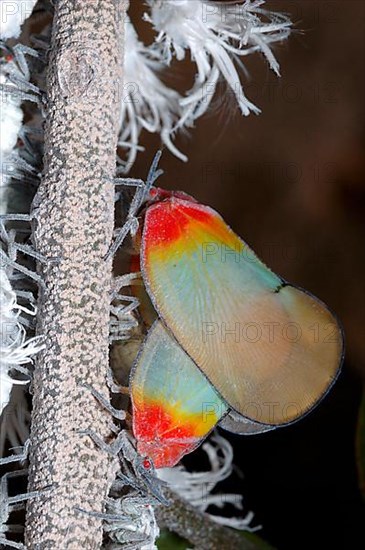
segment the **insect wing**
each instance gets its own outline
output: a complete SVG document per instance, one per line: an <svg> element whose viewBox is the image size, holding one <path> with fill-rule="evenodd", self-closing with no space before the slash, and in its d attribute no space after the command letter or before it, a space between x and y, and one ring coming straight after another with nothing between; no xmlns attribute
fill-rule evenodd
<svg viewBox="0 0 365 550"><path fill-rule="evenodd" d="M258 423L248 419L242 416L235 411L231 410L219 423L220 427L229 432L241 435L256 435L261 434L275 429L278 427L270 425Z"/></svg>
<svg viewBox="0 0 365 550"><path fill-rule="evenodd" d="M338 374L343 354L342 333L336 319L323 303L304 291L287 284L264 265L247 245L233 232L216 212L210 208L174 197L153 205L146 210L142 239L141 268L147 290L160 317L182 347L205 374L229 405L240 414L256 422L278 425L294 421L310 410L330 388Z"/></svg>
<svg viewBox="0 0 365 550"><path fill-rule="evenodd" d="M139 454L151 458L156 468L173 466L186 454L195 449L227 412L227 406L191 359L168 332L160 321L155 321L149 332L132 371L130 383L133 413L133 431L136 438Z"/></svg>

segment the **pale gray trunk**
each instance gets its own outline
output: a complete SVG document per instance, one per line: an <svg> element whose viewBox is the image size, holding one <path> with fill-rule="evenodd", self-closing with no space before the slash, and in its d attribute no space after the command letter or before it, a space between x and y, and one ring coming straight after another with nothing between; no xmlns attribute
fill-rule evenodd
<svg viewBox="0 0 365 550"><path fill-rule="evenodd" d="M112 179L115 175L117 135L119 114L124 23L127 0L58 0L55 4L55 13L47 79L48 104L46 111L44 174L34 205L34 213L37 217L33 237L37 249L48 261L37 267L46 284L46 290L40 291L38 333L44 335L46 348L38 357L34 373L29 491L51 488L42 496L29 500L27 508L26 544L29 549L99 549L102 541L101 521L82 512L78 508L95 512L104 511L104 501L115 473L116 464L85 435L79 433L90 428L106 440L112 437L112 424L110 416L81 384L88 383L104 395L108 394L106 379L108 360L109 293L111 278L111 261L103 260L111 243L114 224L114 191Z"/></svg>

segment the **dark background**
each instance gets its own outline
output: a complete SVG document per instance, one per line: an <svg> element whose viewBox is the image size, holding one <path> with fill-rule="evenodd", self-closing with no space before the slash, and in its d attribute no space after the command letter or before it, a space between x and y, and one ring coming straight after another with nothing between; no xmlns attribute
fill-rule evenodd
<svg viewBox="0 0 365 550"><path fill-rule="evenodd" d="M225 104L220 114L214 112L198 121L190 137L180 136L176 143L190 158L186 165L165 150L161 164L166 173L158 183L165 188L184 190L219 211L230 226L252 246L259 256L284 278L309 290L328 304L339 316L344 326L347 350L343 371L333 390L311 415L290 427L259 436L244 437L230 436L235 448L235 462L244 473L244 480L234 479L223 488L243 491L245 510L254 510L256 522L265 526L261 534L280 550L349 549L365 548L364 531L365 520L355 460L355 433L365 371L364 306L364 231L365 195L364 127L365 5L361 0L325 1L294 1L268 2L270 9L289 13L294 23L294 32L288 42L273 49L281 65L281 79L275 77L259 54L244 58L250 77L242 76L247 96L263 110L260 116L241 117L234 104L226 104L223 84L216 102ZM143 178L160 143L158 137L144 134L141 140L147 151L140 154L130 176ZM192 72L187 61L175 68L170 78L176 87L188 89L192 83ZM141 3L132 0L131 13L142 37L149 40L148 30L140 20ZM186 463L197 465L199 457L193 456Z"/></svg>

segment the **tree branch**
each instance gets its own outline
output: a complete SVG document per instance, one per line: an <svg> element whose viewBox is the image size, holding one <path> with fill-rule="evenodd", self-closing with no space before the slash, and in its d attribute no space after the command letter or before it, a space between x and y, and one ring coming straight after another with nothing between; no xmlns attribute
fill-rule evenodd
<svg viewBox="0 0 365 550"><path fill-rule="evenodd" d="M96 512L104 511L104 501L114 477L116 466L82 431L90 428L107 440L112 436L112 423L109 415L82 385L85 381L104 395L108 395L107 380L111 261L104 260L111 243L114 225L114 190L112 179L115 175L117 135L119 116L124 18L128 0L58 0L56 4L47 79L47 108L45 134L44 176L33 204L33 213L36 218L33 240L38 252L46 258L46 264L38 265L38 271L45 281L45 290L40 290L38 309L38 334L44 334L46 347L37 360L34 374L29 491L53 488L39 497L29 500L27 508L26 543L29 549L97 549L102 544L102 526L100 520L75 510L80 508Z"/></svg>
<svg viewBox="0 0 365 550"><path fill-rule="evenodd" d="M204 548L204 550L220 550L224 548L233 548L237 550L258 550L266 548L269 549L261 540L255 537L246 538L245 534L222 526L212 521L207 515L200 512L186 501L177 495L173 490L164 488L164 494L171 502L171 506L159 506L155 508L157 522L160 527L164 527L192 543L198 548Z"/></svg>

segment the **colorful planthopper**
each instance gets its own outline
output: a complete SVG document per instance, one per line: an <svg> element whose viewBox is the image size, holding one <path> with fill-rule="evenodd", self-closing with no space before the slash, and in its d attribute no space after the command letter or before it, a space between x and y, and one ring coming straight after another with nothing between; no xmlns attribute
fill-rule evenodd
<svg viewBox="0 0 365 550"><path fill-rule="evenodd" d="M137 239L140 250L140 267L147 295L140 290L141 311L150 329L132 370L130 381L133 412L133 428L139 452L152 460L156 467L174 466L182 456L195 448L217 423L229 431L245 434L263 432L295 421L310 411L330 389L339 372L343 355L343 336L337 320L324 304L307 292L289 284L266 267L214 210L197 202L183 193L171 193L154 188L142 216L142 229Z"/></svg>

